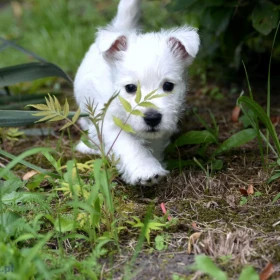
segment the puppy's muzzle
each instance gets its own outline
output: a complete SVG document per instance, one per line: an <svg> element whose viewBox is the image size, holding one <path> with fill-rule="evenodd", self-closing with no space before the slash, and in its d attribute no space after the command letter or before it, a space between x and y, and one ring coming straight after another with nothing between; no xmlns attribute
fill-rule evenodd
<svg viewBox="0 0 280 280"><path fill-rule="evenodd" d="M149 126L153 128L157 126L161 121L162 117L162 116L163 115L158 112L154 110L150 110L146 112L143 118L144 118L145 123Z"/></svg>

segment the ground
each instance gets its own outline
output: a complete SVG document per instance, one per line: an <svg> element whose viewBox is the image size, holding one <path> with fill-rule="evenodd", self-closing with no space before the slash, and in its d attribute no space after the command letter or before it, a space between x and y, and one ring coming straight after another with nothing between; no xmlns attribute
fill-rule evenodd
<svg viewBox="0 0 280 280"><path fill-rule="evenodd" d="M245 145L223 154L219 157L223 163L223 168L219 171L215 171L208 173L194 166L187 166L180 171L176 169L171 171L170 176L158 186L151 188L126 186L121 180L117 179L117 186L115 192L119 197L119 215L144 217L149 204L158 218L164 216L160 204L164 204L171 218L170 226L159 233L165 237L165 244L163 250L155 250L155 240L156 232L152 232L150 245L145 243L133 266L133 279L170 279L175 275L182 277L191 277L181 279L203 279L200 274L194 272L187 267L194 262L195 254L205 254L211 256L220 267L226 271L231 279L237 279L242 268L247 265L252 265L259 273L270 261L274 266L275 272L273 279L280 279L280 256L279 213L280 201L272 202L273 198L280 192L279 181L268 184L267 180L272 176L273 168L263 168L257 142L250 142ZM183 131L204 129L193 113L191 109L196 107L198 115L210 121L208 109L212 112L219 126L219 139L223 141L242 128L242 124L231 121L231 113L236 103L237 93L230 93L228 88L219 87L219 94L211 95L209 89L202 92L201 87L193 86L188 98L189 111L183 126ZM139 232L134 230L126 230L120 237L120 251L113 250L105 257L101 258L102 270L101 279L122 279L125 267L133 256ZM57 150L58 129L54 128L54 136L42 137L27 137L12 145L6 143L5 149L14 154L18 154L30 146L51 146ZM199 157L198 148L192 145L181 148L175 155L180 156L183 160ZM63 136L63 149L58 148L69 159L71 152L71 142L68 136ZM278 102L277 97L272 96L273 114L277 114ZM257 98L261 105L265 101L261 90L257 90ZM75 142L79 136L76 130L71 129L72 137ZM81 161L90 159L89 156L78 155ZM276 159L270 155L267 160L272 164ZM40 160L32 158L33 162L40 165ZM21 176L25 171L17 170ZM213 151L209 146L208 155ZM206 88L211 89L213 85L207 85ZM246 193L249 187L251 194Z"/></svg>

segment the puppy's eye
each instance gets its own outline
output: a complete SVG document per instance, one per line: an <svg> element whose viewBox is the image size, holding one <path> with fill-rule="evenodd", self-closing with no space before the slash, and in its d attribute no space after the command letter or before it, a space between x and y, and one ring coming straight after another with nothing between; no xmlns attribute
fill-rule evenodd
<svg viewBox="0 0 280 280"><path fill-rule="evenodd" d="M137 90L137 86L133 84L129 84L125 86L126 92L129 93L135 93Z"/></svg>
<svg viewBox="0 0 280 280"><path fill-rule="evenodd" d="M165 82L163 85L163 90L166 92L171 92L173 90L174 86L174 84L170 82Z"/></svg>

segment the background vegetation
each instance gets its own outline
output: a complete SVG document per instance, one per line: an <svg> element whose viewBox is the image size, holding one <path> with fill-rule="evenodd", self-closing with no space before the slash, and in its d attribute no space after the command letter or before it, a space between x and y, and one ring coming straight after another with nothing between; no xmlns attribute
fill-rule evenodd
<svg viewBox="0 0 280 280"><path fill-rule="evenodd" d="M253 72L257 76L264 75L271 50L273 37L279 18L280 6L277 0L255 0L231 1L217 0L212 1L178 0L147 1L143 0L143 27L145 31L156 30L186 24L190 24L199 28L202 42L199 58L200 63L196 65L195 74L201 73L216 77L231 79L237 71L242 69L240 60L244 60L249 72ZM70 0L44 1L27 0L21 1L2 2L0 36L13 41L46 59L59 65L68 72L74 74L78 65L88 47L93 41L97 26L105 25L113 16L118 2L117 0L74 1ZM1 52L0 67L11 65L30 59L16 51L8 48ZM273 66L276 71L280 62L280 40L278 35L273 56Z"/></svg>

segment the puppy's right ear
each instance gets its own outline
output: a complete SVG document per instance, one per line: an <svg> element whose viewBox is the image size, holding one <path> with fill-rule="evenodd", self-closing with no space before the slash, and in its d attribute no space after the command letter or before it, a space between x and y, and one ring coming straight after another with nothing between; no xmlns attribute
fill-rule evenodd
<svg viewBox="0 0 280 280"><path fill-rule="evenodd" d="M102 53L105 59L110 61L119 60L121 59L122 55L127 49L127 37L121 33L119 32L115 32L104 30L102 30L98 32L98 33L96 41L98 49L99 49L100 53Z"/></svg>

